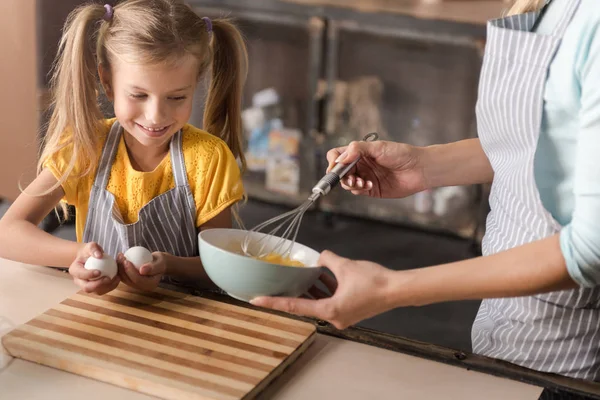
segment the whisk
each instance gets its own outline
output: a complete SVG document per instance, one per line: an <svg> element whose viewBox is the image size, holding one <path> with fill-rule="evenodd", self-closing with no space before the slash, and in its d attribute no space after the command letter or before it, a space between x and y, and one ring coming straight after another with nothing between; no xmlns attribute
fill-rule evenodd
<svg viewBox="0 0 600 400"><path fill-rule="evenodd" d="M260 258L270 254L278 254L285 258L289 258L297 237L301 222L305 213L319 197L328 194L355 165L360 160L358 159L349 164L338 164L332 168L332 170L320 179L316 185L312 188L312 193L304 203L296 208L279 216L270 219L260 224L249 230L244 239L241 246L244 253L248 256ZM379 138L377 133L373 132L366 135L362 140L368 142L376 141ZM277 233L283 229L283 232L274 245L267 247L272 237L277 237ZM259 239L254 241L252 248L259 251L250 251L250 245L256 232L263 233ZM276 226L267 233L268 227Z"/></svg>

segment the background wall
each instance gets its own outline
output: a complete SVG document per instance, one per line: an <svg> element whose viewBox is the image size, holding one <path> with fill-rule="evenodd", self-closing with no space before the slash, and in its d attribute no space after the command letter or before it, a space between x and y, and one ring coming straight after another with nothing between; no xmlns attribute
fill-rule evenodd
<svg viewBox="0 0 600 400"><path fill-rule="evenodd" d="M2 59L0 66L0 119L1 123L0 134L0 198L14 200L20 192L18 186L19 178L26 184L35 174L35 165L38 148L37 139L38 123L37 100L36 12L36 0L2 0L2 13L0 13L0 52Z"/></svg>

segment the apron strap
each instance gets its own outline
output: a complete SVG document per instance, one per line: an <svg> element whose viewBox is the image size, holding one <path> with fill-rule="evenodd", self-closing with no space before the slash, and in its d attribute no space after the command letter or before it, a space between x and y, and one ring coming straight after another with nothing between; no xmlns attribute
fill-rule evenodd
<svg viewBox="0 0 600 400"><path fill-rule="evenodd" d="M552 34L554 36L562 38L568 26L576 12L580 4L580 0L569 0L567 8L563 14L562 18L556 26Z"/></svg>
<svg viewBox="0 0 600 400"><path fill-rule="evenodd" d="M188 183L185 164L183 154L182 144L183 134L182 130L180 130L172 137L170 144L170 152L172 168L175 184L178 187L187 186Z"/></svg>
<svg viewBox="0 0 600 400"><path fill-rule="evenodd" d="M94 186L97 186L101 189L105 189L109 180L111 168L117 151L122 129L118 121L115 120L108 134L105 144L104 144L102 153L94 182Z"/></svg>
<svg viewBox="0 0 600 400"><path fill-rule="evenodd" d="M97 186L101 189L105 189L108 183L113 162L116 155L120 139L122 132L122 128L116 119L108 134L102 153L93 186ZM173 173L176 186L184 186L188 184L182 149L182 132L180 129L173 137L170 142L170 153Z"/></svg>

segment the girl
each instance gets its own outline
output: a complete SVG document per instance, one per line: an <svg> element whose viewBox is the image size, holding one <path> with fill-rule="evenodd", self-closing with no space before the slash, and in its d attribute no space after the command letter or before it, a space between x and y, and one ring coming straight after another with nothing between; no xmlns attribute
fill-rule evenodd
<svg viewBox="0 0 600 400"><path fill-rule="evenodd" d="M240 33L230 22L198 17L190 7L176 0L125 0L116 6L89 4L79 7L68 16L60 44L52 78L53 111L38 168L38 176L12 205L0 222L0 257L37 265L67 266L76 283L85 291L103 294L115 288L120 280L143 290L152 290L166 276L209 285L198 256L197 231L213 227L231 227L231 207L244 196L237 159L245 166L241 145L241 96L247 68L247 53ZM57 238L38 229L37 225L61 200L75 206L77 243ZM198 82L209 69L211 74L204 117L205 131L187 124L192 108L192 97ZM99 272L84 269L84 263L91 256L101 258L104 252L118 259L119 273L113 280L105 277L96 281ZM153 261L137 270L121 254L136 244L153 250ZM103 120L97 100L98 82L113 104L116 119ZM36 244L36 251L31 251L31 242Z"/></svg>
<svg viewBox="0 0 600 400"><path fill-rule="evenodd" d="M334 293L333 297L321 300L256 298L255 304L314 316L331 321L341 328L395 307L465 299L484 299L472 329L473 351L534 369L600 382L600 190L600 170L598 162L600 151L600 10L597 0L517 0L508 17L489 21L487 43L481 76L477 112L479 139L422 148L391 142L358 143L328 152L328 160L349 163L362 156L353 173L343 183L347 190L376 197L403 197L433 187L491 182L490 209L483 245L483 257L445 265L406 271L390 271L374 263L347 260L328 252L322 255L320 264L331 268L339 280L337 284L326 279Z"/></svg>

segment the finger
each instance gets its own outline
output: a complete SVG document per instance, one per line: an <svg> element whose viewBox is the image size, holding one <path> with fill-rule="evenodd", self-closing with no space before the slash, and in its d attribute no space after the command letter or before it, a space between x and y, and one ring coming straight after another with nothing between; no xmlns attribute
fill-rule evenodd
<svg viewBox="0 0 600 400"><path fill-rule="evenodd" d="M142 265L139 270L140 275L145 276L151 276L156 274L154 271L154 269L152 263L149 263Z"/></svg>
<svg viewBox="0 0 600 400"><path fill-rule="evenodd" d="M357 177L354 175L350 175L345 179L345 183L348 187L352 188L354 187L357 180Z"/></svg>
<svg viewBox="0 0 600 400"><path fill-rule="evenodd" d="M321 299L331 297L331 296L326 293L318 288L314 286L308 290L308 293L315 299Z"/></svg>
<svg viewBox="0 0 600 400"><path fill-rule="evenodd" d="M318 261L318 265L326 267L332 271L335 276L342 271L341 270L346 263L350 261L349 259L339 256L331 251L325 250L320 255Z"/></svg>
<svg viewBox="0 0 600 400"><path fill-rule="evenodd" d="M107 286L111 283L111 279L107 277L102 277L101 279L90 281L85 282L82 289L87 293L93 293L97 291L100 287L104 285Z"/></svg>
<svg viewBox="0 0 600 400"><path fill-rule="evenodd" d="M101 273L99 270L89 270L84 268L83 264L77 262L72 264L69 270L69 274L75 278L78 279L87 281L94 280L100 277Z"/></svg>
<svg viewBox="0 0 600 400"><path fill-rule="evenodd" d="M128 261L124 261L125 272L128 277L135 287L142 290L150 290L154 288L158 284L160 280L162 275L160 274L149 276L143 276L132 263Z"/></svg>
<svg viewBox="0 0 600 400"><path fill-rule="evenodd" d="M369 154L372 149L372 144L367 142L361 141L353 141L344 149L342 151L338 158L334 160L334 163L338 163L349 164L365 154Z"/></svg>
<svg viewBox="0 0 600 400"><path fill-rule="evenodd" d="M96 258L102 258L103 256L103 250L101 246L97 243L91 241L88 245L88 250L90 255Z"/></svg>
<svg viewBox="0 0 600 400"><path fill-rule="evenodd" d="M341 147L339 148L335 148L328 151L327 155L328 167L327 171L328 173L331 169L336 163L336 161L344 151L345 151L346 147Z"/></svg>
<svg viewBox="0 0 600 400"><path fill-rule="evenodd" d="M319 319L322 312L319 306L321 301L317 300L311 300L298 298L280 297L258 297L250 301L251 304L257 306L285 312L297 315L315 317Z"/></svg>
<svg viewBox="0 0 600 400"><path fill-rule="evenodd" d="M124 271L126 275L132 282L137 284L143 277L142 277L137 269L132 263L126 260L125 259L122 263L124 267Z"/></svg>
<svg viewBox="0 0 600 400"><path fill-rule="evenodd" d="M135 284L129 276L127 271L126 270L125 266L121 260L118 264L118 274L122 282L129 286L133 287L137 286Z"/></svg>
<svg viewBox="0 0 600 400"><path fill-rule="evenodd" d="M79 279L78 278L74 278L74 283L78 286L83 290L83 289L88 281Z"/></svg>
<svg viewBox="0 0 600 400"><path fill-rule="evenodd" d="M332 294L337 290L338 286L338 281L332 276L327 273L323 273L320 277L320 280L327 288Z"/></svg>
<svg viewBox="0 0 600 400"><path fill-rule="evenodd" d="M345 176L343 180L342 178L341 184L343 188L350 191L355 190L363 192L366 192L372 189L373 185L372 181L361 178L355 175Z"/></svg>
<svg viewBox="0 0 600 400"><path fill-rule="evenodd" d="M359 177L357 177L356 180L356 185L358 189L364 189L365 187L365 183L363 179Z"/></svg>
<svg viewBox="0 0 600 400"><path fill-rule="evenodd" d="M141 266L139 271L140 275L147 276L151 276L162 275L166 272L165 269L165 264L163 263L151 262L153 263L148 263Z"/></svg>
<svg viewBox="0 0 600 400"><path fill-rule="evenodd" d="M114 290L119 284L121 280L120 279L118 275L112 280L112 281L108 284L98 288L96 293L99 295L103 295Z"/></svg>
<svg viewBox="0 0 600 400"><path fill-rule="evenodd" d="M346 190L350 191L358 189L357 188L356 183L357 177L354 175L350 175L343 178L340 183L342 187Z"/></svg>
<svg viewBox="0 0 600 400"><path fill-rule="evenodd" d="M340 184L340 185L344 190L348 191L352 191L353 189L347 185L342 181Z"/></svg>
<svg viewBox="0 0 600 400"><path fill-rule="evenodd" d="M131 287L136 287L137 285L127 276L125 272L119 272L119 276L121 281L127 285Z"/></svg>

